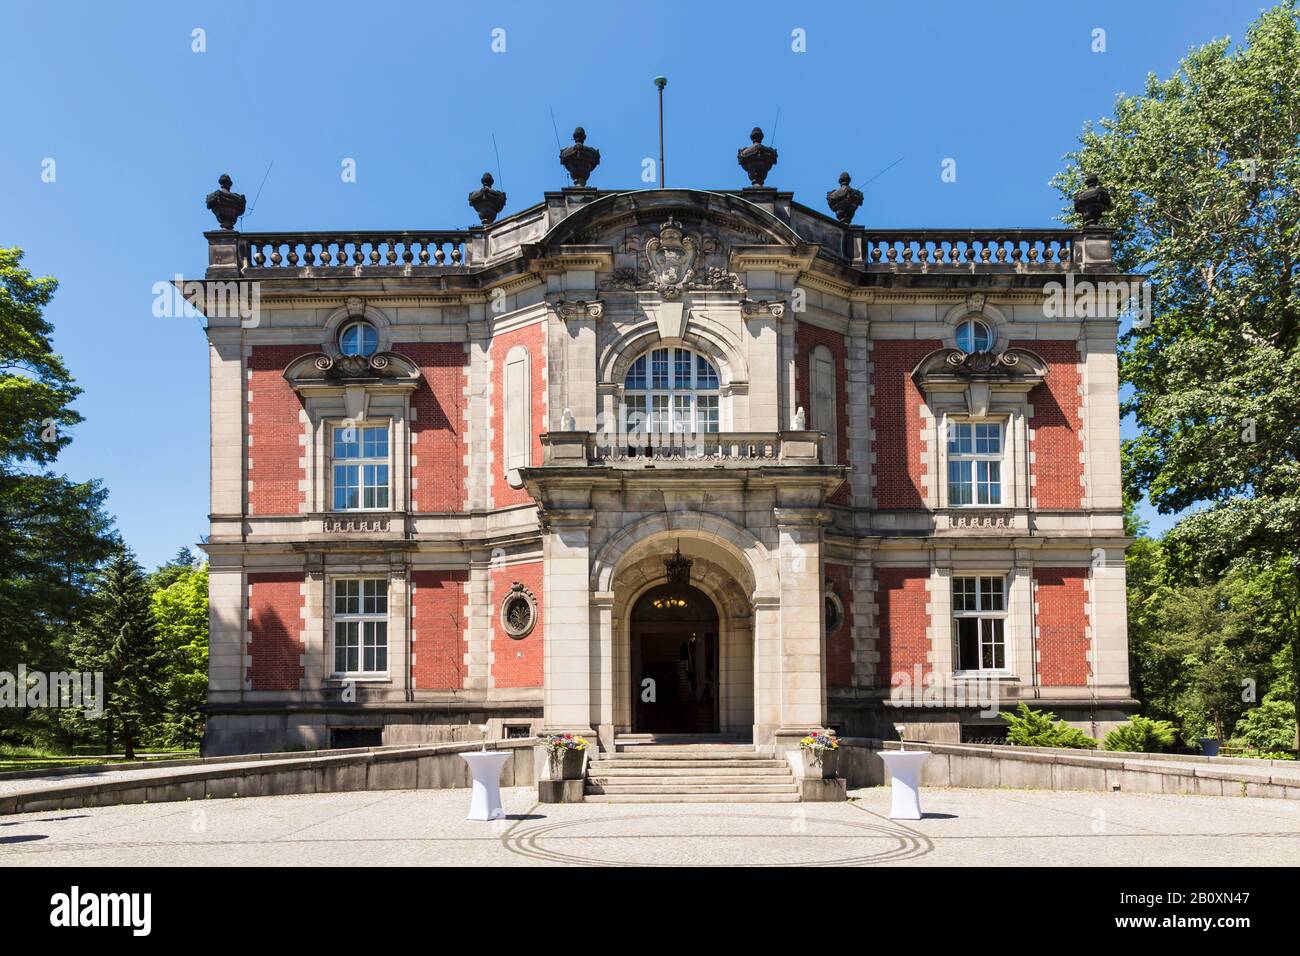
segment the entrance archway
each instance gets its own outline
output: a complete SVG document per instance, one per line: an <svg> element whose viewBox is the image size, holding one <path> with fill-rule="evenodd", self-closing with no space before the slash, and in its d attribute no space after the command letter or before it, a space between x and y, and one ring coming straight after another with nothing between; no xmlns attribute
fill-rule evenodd
<svg viewBox="0 0 1300 956"><path fill-rule="evenodd" d="M663 584L648 589L633 605L630 621L630 637L633 715L633 731L640 733L716 733L719 729L719 611L705 592L687 584Z"/></svg>

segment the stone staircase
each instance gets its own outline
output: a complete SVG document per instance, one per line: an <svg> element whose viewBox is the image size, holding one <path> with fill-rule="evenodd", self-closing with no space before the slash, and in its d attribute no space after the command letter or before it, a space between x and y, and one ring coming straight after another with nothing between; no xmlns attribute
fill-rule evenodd
<svg viewBox="0 0 1300 956"><path fill-rule="evenodd" d="M584 801L612 803L796 803L801 801L799 788L787 762L756 751L752 744L738 743L731 738L694 736L678 738L650 735L616 737L614 753L602 753L589 762L584 789Z"/></svg>

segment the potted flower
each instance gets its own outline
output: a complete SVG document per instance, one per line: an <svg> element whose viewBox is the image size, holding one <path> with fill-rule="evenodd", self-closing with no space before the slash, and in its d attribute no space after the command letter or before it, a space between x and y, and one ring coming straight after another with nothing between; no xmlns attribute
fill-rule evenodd
<svg viewBox="0 0 1300 956"><path fill-rule="evenodd" d="M583 737L570 734L544 736L542 741L548 760L552 779L563 780L581 779L583 767L583 755L588 747L588 741Z"/></svg>
<svg viewBox="0 0 1300 956"><path fill-rule="evenodd" d="M800 755L803 771L802 776L829 779L834 778L837 774L840 743L833 730L814 730L800 740Z"/></svg>

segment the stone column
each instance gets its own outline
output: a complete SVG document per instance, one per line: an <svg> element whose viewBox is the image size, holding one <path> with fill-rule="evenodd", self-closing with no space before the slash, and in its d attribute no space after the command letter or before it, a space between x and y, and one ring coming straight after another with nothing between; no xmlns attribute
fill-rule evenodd
<svg viewBox="0 0 1300 956"><path fill-rule="evenodd" d="M543 537L545 602L543 608L545 627L544 652L544 726L547 733L566 732L594 736L592 725L592 646L589 575L590 532L593 512L587 508L549 512L545 517L546 530Z"/></svg>
<svg viewBox="0 0 1300 956"><path fill-rule="evenodd" d="M591 706L592 722L598 733L601 749L612 752L614 748L615 721L615 692L613 629L613 616L614 594L610 592L591 593L589 602L591 678Z"/></svg>
<svg viewBox="0 0 1300 956"><path fill-rule="evenodd" d="M780 721L775 740L778 751L797 746L797 741L811 729L824 727L827 715L824 615L822 584L824 578L822 536L827 517L821 508L779 508L775 508L779 545L780 577Z"/></svg>
<svg viewBox="0 0 1300 956"><path fill-rule="evenodd" d="M753 740L756 745L770 745L781 722L782 678L780 594L756 594L753 599L754 617L753 639L754 643L754 717Z"/></svg>

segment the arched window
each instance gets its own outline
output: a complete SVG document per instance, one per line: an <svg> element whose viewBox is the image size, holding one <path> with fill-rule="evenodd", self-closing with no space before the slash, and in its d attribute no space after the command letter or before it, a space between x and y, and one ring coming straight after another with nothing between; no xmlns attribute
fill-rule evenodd
<svg viewBox="0 0 1300 956"><path fill-rule="evenodd" d="M717 369L706 357L686 348L664 347L655 349L637 358L628 369L624 382L625 431L657 433L677 432L692 433L719 431L719 396L720 382Z"/></svg>
<svg viewBox="0 0 1300 956"><path fill-rule="evenodd" d="M357 356L368 357L374 354L378 347L378 334L374 327L365 321L353 321L344 326L340 334L339 341L340 352L346 356Z"/></svg>
<svg viewBox="0 0 1300 956"><path fill-rule="evenodd" d="M972 319L966 319L959 324L956 331L956 344L958 349L968 354L988 351L992 346L994 339L991 329L983 322Z"/></svg>
<svg viewBox="0 0 1300 956"><path fill-rule="evenodd" d="M838 437L836 403L835 361L830 349L824 345L817 345L809 354L810 402L808 424L812 429L824 432L823 461L832 464L838 463Z"/></svg>

